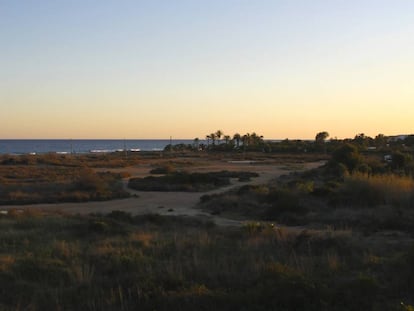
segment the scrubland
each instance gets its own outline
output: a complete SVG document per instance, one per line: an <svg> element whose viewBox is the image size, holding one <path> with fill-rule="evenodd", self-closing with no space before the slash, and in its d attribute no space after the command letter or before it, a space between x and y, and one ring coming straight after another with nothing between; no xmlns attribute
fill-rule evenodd
<svg viewBox="0 0 414 311"><path fill-rule="evenodd" d="M104 171L99 172L94 169L106 163L110 167L118 166L121 163L126 164L117 158L89 156L71 156L48 154L47 155L37 156L26 155L22 156L2 156L0 159L0 205L17 205L39 203L74 202L79 202L95 200L106 200L127 197L128 193L123 190L121 180L123 175Z"/></svg>
<svg viewBox="0 0 414 311"><path fill-rule="evenodd" d="M243 227L223 228L195 219L150 215L133 217L125 212L113 212L108 215L75 216L58 214L44 214L31 210L12 212L0 218L0 285L1 308L8 310L190 310L198 309L205 310L403 310L402 301L408 310L414 288L413 273L414 248L410 239L401 239L395 244L395 236L382 237L377 241L349 228L337 229L330 227L323 230L281 227L263 222L246 222Z"/></svg>
<svg viewBox="0 0 414 311"><path fill-rule="evenodd" d="M412 176L413 164L407 155L402 165L383 161L380 155L364 154L352 146L343 145L332 152L323 166L302 173L295 169L301 162L300 155L294 154L290 163L285 153L282 160L288 169L285 175L265 183L241 183L225 192L201 195L197 208L216 216L239 220L241 226L218 226L204 217L145 215L134 215L115 209L109 214L76 215L17 206L0 215L0 309L9 310L285 310L378 310L403 311L414 310L414 182ZM118 172L97 169L95 165L73 165L69 170L53 163L53 174L42 171L52 166L50 161L25 174L29 164L2 163L2 185L10 186L13 182L13 169L20 169L19 182L37 180L55 185L81 181L82 173L87 172L82 188L93 197L99 191L90 186L128 177ZM189 158L155 159L150 168L158 185L189 184L193 192L199 180L209 182L218 176L210 173L192 180L191 173L181 173L182 168L193 166ZM275 166L275 158L258 154L254 158ZM138 158L127 165L112 159L114 166L123 168L143 160ZM227 154L210 154L213 159L231 157ZM326 157L306 154L303 159ZM238 154L232 157L244 160L247 156ZM210 157L200 156L206 164Z"/></svg>

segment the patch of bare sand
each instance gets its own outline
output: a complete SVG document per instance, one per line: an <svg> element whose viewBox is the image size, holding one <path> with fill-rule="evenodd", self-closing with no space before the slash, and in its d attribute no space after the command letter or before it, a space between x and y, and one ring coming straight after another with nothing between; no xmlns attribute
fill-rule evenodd
<svg viewBox="0 0 414 311"><path fill-rule="evenodd" d="M133 197L124 199L94 202L72 203L42 204L19 206L2 206L6 209L11 208L34 208L44 210L61 210L68 213L77 214L102 213L105 214L115 210L119 210L127 212L133 215L152 214L201 217L212 221L219 225L240 225L242 222L233 219L229 219L216 215L212 215L197 208L196 206L202 195L222 193L237 187L248 184L262 184L270 181L282 175L296 170L297 171L314 168L320 166L323 162L302 163L304 164L290 166L282 165L277 165L273 163L257 162L253 163L220 161L217 160L199 165L194 164L184 169L190 172L209 172L225 170L234 171L242 171L257 172L259 177L250 179L251 181L241 183L234 179L229 186L206 192L151 192L137 191L127 188L127 179L124 180L124 186ZM150 175L150 170L154 167L147 163L145 164L127 168L115 169L103 169L107 171L120 172L127 172L133 177L144 177Z"/></svg>

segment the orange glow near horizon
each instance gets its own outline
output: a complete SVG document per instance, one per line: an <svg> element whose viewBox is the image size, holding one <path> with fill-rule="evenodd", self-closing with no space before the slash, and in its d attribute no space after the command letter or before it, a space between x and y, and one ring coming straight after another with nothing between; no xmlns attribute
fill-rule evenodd
<svg viewBox="0 0 414 311"><path fill-rule="evenodd" d="M414 4L403 2L379 6L352 0L340 4L319 0L300 5L291 3L283 5L278 1L261 3L248 2L232 5L223 1L214 0L187 6L170 5L168 13L159 6L145 2L121 4L99 3L89 6L80 2L69 7L44 3L24 7L11 3L4 6L3 26L0 30L6 49L0 50L0 139L61 138L118 138L156 139L173 137L186 139L201 138L219 128L228 134L255 132L269 139L313 139L318 131L328 131L331 137L348 138L362 132L371 137L378 134L393 135L414 133L412 118L414 114L414 61L414 27L411 14ZM99 12L93 20L87 14Z"/></svg>

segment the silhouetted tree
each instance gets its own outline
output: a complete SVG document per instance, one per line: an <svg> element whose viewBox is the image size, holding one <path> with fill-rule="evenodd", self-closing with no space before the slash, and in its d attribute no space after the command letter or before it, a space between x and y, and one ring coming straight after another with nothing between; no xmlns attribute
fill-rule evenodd
<svg viewBox="0 0 414 311"><path fill-rule="evenodd" d="M239 133L235 133L233 136L233 138L236 142L236 147L239 148L241 139L241 135Z"/></svg>
<svg viewBox="0 0 414 311"><path fill-rule="evenodd" d="M218 143L220 143L221 135L222 137L223 133L221 130L217 130L215 133L216 138L218 139Z"/></svg>
<svg viewBox="0 0 414 311"><path fill-rule="evenodd" d="M209 136L211 135L206 135L207 143L207 148L209 146L211 137Z"/></svg>
<svg viewBox="0 0 414 311"><path fill-rule="evenodd" d="M315 138L315 142L318 143L324 143L327 138L329 137L329 133L325 131L321 132L320 132L316 134Z"/></svg>
<svg viewBox="0 0 414 311"><path fill-rule="evenodd" d="M364 148L370 145L371 145L374 140L370 137L365 135L364 133L357 134L354 138L353 142L359 145L359 146Z"/></svg>
<svg viewBox="0 0 414 311"><path fill-rule="evenodd" d="M195 149L198 150L199 148L199 138L198 137L194 139L194 143L193 144Z"/></svg>
<svg viewBox="0 0 414 311"><path fill-rule="evenodd" d="M212 141L212 145L215 146L216 137L217 137L215 133L212 133L209 135Z"/></svg>
<svg viewBox="0 0 414 311"><path fill-rule="evenodd" d="M325 131L324 131L317 133L315 137L315 141L316 149L319 150L324 151L326 154L326 149L325 142L328 137L329 137L329 133Z"/></svg>
<svg viewBox="0 0 414 311"><path fill-rule="evenodd" d="M249 145L258 146L262 144L263 142L263 136L261 135L259 135L254 132L251 135L250 133L249 141Z"/></svg>
<svg viewBox="0 0 414 311"><path fill-rule="evenodd" d="M243 144L243 148L245 151L247 147L248 147L250 139L250 134L248 133L244 135L243 135L241 139L241 140Z"/></svg>
<svg viewBox="0 0 414 311"><path fill-rule="evenodd" d="M383 147L387 145L388 141L388 137L387 137L383 134L379 134L375 137L374 141L376 146L379 147Z"/></svg>

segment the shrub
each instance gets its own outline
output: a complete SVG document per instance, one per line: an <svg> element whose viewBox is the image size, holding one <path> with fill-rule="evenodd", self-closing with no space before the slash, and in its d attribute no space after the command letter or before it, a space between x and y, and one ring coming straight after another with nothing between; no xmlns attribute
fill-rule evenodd
<svg viewBox="0 0 414 311"><path fill-rule="evenodd" d="M267 216L271 218L276 217L281 214L286 212L291 213L297 213L302 214L307 211L301 205L297 193L291 190L277 187L279 188L274 188L269 191L267 198L267 202L271 204L271 208L268 209Z"/></svg>
<svg viewBox="0 0 414 311"><path fill-rule="evenodd" d="M106 186L102 179L96 174L91 171L84 171L86 172L82 172L76 182L76 187L78 190L91 191L97 192L99 191L103 191L106 187L104 186Z"/></svg>
<svg viewBox="0 0 414 311"><path fill-rule="evenodd" d="M345 165L350 172L352 172L361 162L361 157L359 153L358 149L355 145L347 143L343 145L338 148L333 152L331 161L335 164L341 163L341 164Z"/></svg>
<svg viewBox="0 0 414 311"><path fill-rule="evenodd" d="M412 156L409 154L398 151L397 151L392 154L392 160L391 164L394 169L404 169L411 161L412 163Z"/></svg>
<svg viewBox="0 0 414 311"><path fill-rule="evenodd" d="M176 171L176 167L172 164L170 163L159 167L155 168L150 171L151 174L170 174L175 172Z"/></svg>
<svg viewBox="0 0 414 311"><path fill-rule="evenodd" d="M228 185L230 184L230 178L234 176L237 177L239 176L237 172L228 172L225 171L221 172L197 173L175 172L169 175L156 177L150 176L143 178L134 178L130 179L128 186L133 189L143 191L187 191L192 192L201 191L205 191ZM242 172L240 175L247 174Z"/></svg>

